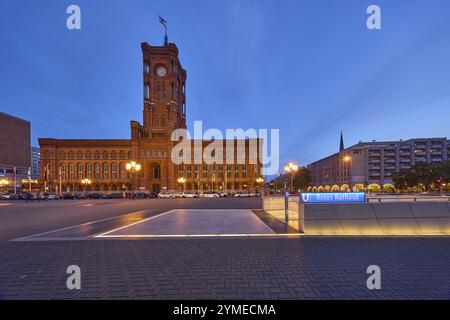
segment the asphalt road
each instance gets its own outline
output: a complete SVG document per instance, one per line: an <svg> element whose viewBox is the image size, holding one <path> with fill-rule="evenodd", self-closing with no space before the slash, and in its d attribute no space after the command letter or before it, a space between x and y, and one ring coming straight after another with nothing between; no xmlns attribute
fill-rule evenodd
<svg viewBox="0 0 450 320"><path fill-rule="evenodd" d="M35 202L25 202L21 201L9 202L0 202L0 241L11 240L17 238L81 224L137 212L143 210L147 210L153 213L159 213L174 209L261 209L261 199L229 199L221 198L219 199L173 199L121 200L66 200Z"/></svg>

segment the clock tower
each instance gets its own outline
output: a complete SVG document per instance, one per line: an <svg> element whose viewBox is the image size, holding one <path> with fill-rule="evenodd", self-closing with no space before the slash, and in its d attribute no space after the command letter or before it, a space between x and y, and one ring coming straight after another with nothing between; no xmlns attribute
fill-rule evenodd
<svg viewBox="0 0 450 320"><path fill-rule="evenodd" d="M144 106L143 122L143 126L152 130L162 130L170 134L173 129L182 128L186 128L186 99L185 92L186 72L182 67L178 58L178 49L175 44L171 43L163 46L151 46L144 42L141 46L143 54Z"/></svg>
<svg viewBox="0 0 450 320"><path fill-rule="evenodd" d="M159 46L152 46L147 43L141 43L143 58L143 124L131 120L131 132L133 156L143 167L141 187L157 192L163 189L174 190L177 186L175 180L175 167L172 163L170 157L173 144L171 137L173 130L186 127L186 72L181 65L178 56L178 49L175 44L169 43Z"/></svg>

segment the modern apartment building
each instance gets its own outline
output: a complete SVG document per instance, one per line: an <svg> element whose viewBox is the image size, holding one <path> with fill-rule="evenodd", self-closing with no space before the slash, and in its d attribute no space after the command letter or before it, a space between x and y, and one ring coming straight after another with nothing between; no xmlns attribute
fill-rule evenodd
<svg viewBox="0 0 450 320"><path fill-rule="evenodd" d="M433 163L450 160L450 141L446 138L418 138L409 140L360 142L335 154L310 164L306 167L311 171L313 189L322 189L345 190L357 187L355 189L366 188L372 184L377 184L380 186L391 183L395 172L405 169L409 169L413 165L419 162Z"/></svg>

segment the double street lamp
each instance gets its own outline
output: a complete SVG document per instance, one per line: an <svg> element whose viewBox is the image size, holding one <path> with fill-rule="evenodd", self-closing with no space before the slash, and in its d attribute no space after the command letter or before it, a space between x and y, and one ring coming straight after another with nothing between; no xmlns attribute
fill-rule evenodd
<svg viewBox="0 0 450 320"><path fill-rule="evenodd" d="M186 179L183 177L179 177L181 178L177 178L179 179L177 180L179 184L181 184L183 187L182 186L183 190L182 188L183 193L185 191L185 187Z"/></svg>
<svg viewBox="0 0 450 320"><path fill-rule="evenodd" d="M83 186L85 196L86 196L87 190L87 186L92 184L92 181L91 180L86 178L87 179L82 179L81 182Z"/></svg>
<svg viewBox="0 0 450 320"><path fill-rule="evenodd" d="M132 182L132 198L134 198L135 186L134 180L135 176L135 174L139 172L141 170L142 166L134 161L130 161L132 162L126 164L126 170L131 173L133 179Z"/></svg>
<svg viewBox="0 0 450 320"><path fill-rule="evenodd" d="M255 180L257 184L263 186L264 180L264 178L260 177Z"/></svg>
<svg viewBox="0 0 450 320"><path fill-rule="evenodd" d="M284 168L285 172L289 174L290 174L290 181L291 179L290 187L290 191L292 191L293 187L293 179L295 174L298 170L299 169L298 165L292 162L286 164Z"/></svg>

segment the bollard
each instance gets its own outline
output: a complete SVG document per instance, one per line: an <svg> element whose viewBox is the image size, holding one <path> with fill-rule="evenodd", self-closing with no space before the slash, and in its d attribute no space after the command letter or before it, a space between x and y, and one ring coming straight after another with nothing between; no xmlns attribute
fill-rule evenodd
<svg viewBox="0 0 450 320"><path fill-rule="evenodd" d="M289 202L288 204L289 198L289 192L287 191L285 191L285 221L286 225L288 225L289 219Z"/></svg>

